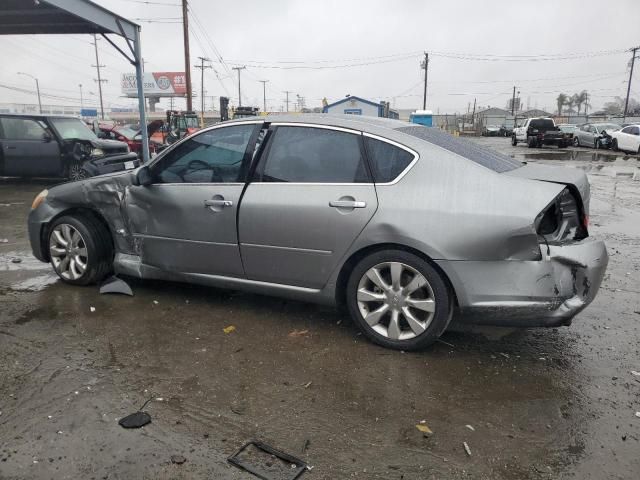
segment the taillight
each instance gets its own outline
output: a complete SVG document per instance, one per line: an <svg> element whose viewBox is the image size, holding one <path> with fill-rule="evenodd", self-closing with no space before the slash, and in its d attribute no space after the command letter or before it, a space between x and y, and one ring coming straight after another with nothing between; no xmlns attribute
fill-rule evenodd
<svg viewBox="0 0 640 480"><path fill-rule="evenodd" d="M546 240L559 242L569 240L579 240L587 237L588 217L582 213L576 196L566 187L547 208L537 216L535 224L537 233L545 237Z"/></svg>

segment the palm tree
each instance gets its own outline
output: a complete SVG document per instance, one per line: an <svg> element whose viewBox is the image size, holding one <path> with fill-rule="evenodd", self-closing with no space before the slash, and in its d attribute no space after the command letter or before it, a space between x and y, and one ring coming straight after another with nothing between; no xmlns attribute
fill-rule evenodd
<svg viewBox="0 0 640 480"><path fill-rule="evenodd" d="M568 97L565 93L560 93L557 98L556 101L557 103L558 115L562 115L562 110L563 106L567 103Z"/></svg>
<svg viewBox="0 0 640 480"><path fill-rule="evenodd" d="M580 109L582 102L582 101L579 94L576 93L571 96L571 105L577 107L577 111L578 115L580 113Z"/></svg>
<svg viewBox="0 0 640 480"><path fill-rule="evenodd" d="M580 107L581 105L585 105L585 114L586 112L587 105L588 99L588 94L586 90L584 90L580 92L580 93L576 95L576 99L578 104L578 114L580 111Z"/></svg>

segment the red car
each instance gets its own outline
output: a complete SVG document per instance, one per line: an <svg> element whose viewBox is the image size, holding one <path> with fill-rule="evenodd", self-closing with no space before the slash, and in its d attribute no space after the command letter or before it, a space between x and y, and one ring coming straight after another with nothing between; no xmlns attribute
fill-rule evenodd
<svg viewBox="0 0 640 480"><path fill-rule="evenodd" d="M120 125L100 124L99 128L103 138L118 140L127 143L131 152L135 152L141 158L142 147L141 130L133 128L131 125ZM154 120L147 125L149 139L163 124L163 120ZM152 156L165 147L150 140L149 145L150 155Z"/></svg>

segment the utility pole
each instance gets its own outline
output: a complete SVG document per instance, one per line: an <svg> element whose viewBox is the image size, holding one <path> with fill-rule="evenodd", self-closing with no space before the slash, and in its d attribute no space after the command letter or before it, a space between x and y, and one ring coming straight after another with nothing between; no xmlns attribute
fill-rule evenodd
<svg viewBox="0 0 640 480"><path fill-rule="evenodd" d="M205 61L210 62L211 60L205 57L196 57L201 61L201 65L196 65L196 69L197 68L201 69L201 109L200 118L201 128L204 128L204 105L205 101L204 96L204 70L207 68L212 68L212 66L203 64Z"/></svg>
<svg viewBox="0 0 640 480"><path fill-rule="evenodd" d="M237 70L238 74L238 94L239 96L238 107L242 107L241 100L241 70L246 69L246 65L241 67L232 67L233 70Z"/></svg>
<svg viewBox="0 0 640 480"><path fill-rule="evenodd" d="M474 120L475 120L476 102L476 100L478 99L474 98L473 113L472 111L471 122L472 126L476 125L475 124Z"/></svg>
<svg viewBox="0 0 640 480"><path fill-rule="evenodd" d="M37 93L39 108L39 113L42 114L42 109L39 85L38 79L34 76L30 74L22 72L17 72L18 75L24 75L29 77L35 80Z"/></svg>
<svg viewBox="0 0 640 480"><path fill-rule="evenodd" d="M294 92L288 91L287 91L282 92L286 94L286 112L289 112L289 94Z"/></svg>
<svg viewBox="0 0 640 480"><path fill-rule="evenodd" d="M105 79L101 79L100 68L105 67L105 65L100 65L99 61L97 43L97 39L96 34L93 34L94 42L96 64L95 66L97 70L97 79L98 80L94 79L98 84L100 101L101 117L104 121L103 95L102 97L102 83L108 81Z"/></svg>
<svg viewBox="0 0 640 480"><path fill-rule="evenodd" d="M632 52L632 56L630 72L628 83L627 93L625 103L623 114L623 121L624 123L627 113L628 105L630 93L630 89L631 85L636 53L640 48L640 47L635 47L631 49Z"/></svg>
<svg viewBox="0 0 640 480"><path fill-rule="evenodd" d="M81 111L83 108L83 99L82 88L82 84L79 84L80 96L80 101Z"/></svg>
<svg viewBox="0 0 640 480"><path fill-rule="evenodd" d="M260 80L260 81L263 85L263 110L266 114L267 111L266 100L266 83L270 82L267 80Z"/></svg>
<svg viewBox="0 0 640 480"><path fill-rule="evenodd" d="M186 83L187 105L187 111L192 111L192 89L191 80L190 63L189 40L188 13L188 9L187 0L182 0L183 31L184 54L185 62L185 79Z"/></svg>
<svg viewBox="0 0 640 480"><path fill-rule="evenodd" d="M425 56L424 60L421 64L421 67L425 70L424 81L423 105L423 110L426 110L426 105L427 87L428 73L428 69L429 57L427 52L425 52Z"/></svg>

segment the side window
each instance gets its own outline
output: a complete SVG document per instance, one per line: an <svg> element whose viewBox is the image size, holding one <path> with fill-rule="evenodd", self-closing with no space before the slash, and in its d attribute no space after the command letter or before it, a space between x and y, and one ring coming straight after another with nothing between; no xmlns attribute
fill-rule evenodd
<svg viewBox="0 0 640 480"><path fill-rule="evenodd" d="M634 128L633 126L632 134L637 136L640 135L640 127L636 126Z"/></svg>
<svg viewBox="0 0 640 480"><path fill-rule="evenodd" d="M364 141L368 159L373 171L374 181L378 183L386 183L391 182L397 178L409 165L414 160L414 155L407 151L386 142L365 136Z"/></svg>
<svg viewBox="0 0 640 480"><path fill-rule="evenodd" d="M35 140L42 141L46 131L37 121L25 118L1 118L0 121L4 134L4 138L10 140Z"/></svg>
<svg viewBox="0 0 640 480"><path fill-rule="evenodd" d="M621 130L621 133L629 134L633 134L633 127L631 126L627 126Z"/></svg>
<svg viewBox="0 0 640 480"><path fill-rule="evenodd" d="M231 183L240 181L240 174L245 152L253 132L256 128L256 124L248 124L219 128L198 134L181 143L168 153L151 168L154 183Z"/></svg>
<svg viewBox="0 0 640 480"><path fill-rule="evenodd" d="M277 127L266 152L266 160L259 170L258 177L262 182L332 183L364 183L371 182L360 150L360 135L327 129L308 127Z"/></svg>

